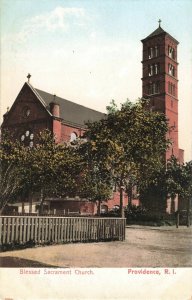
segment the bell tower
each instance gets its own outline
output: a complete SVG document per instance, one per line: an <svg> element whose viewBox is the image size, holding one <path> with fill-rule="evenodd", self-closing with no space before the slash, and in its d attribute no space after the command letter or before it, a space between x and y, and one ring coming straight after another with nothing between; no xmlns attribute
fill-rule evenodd
<svg viewBox="0 0 192 300"><path fill-rule="evenodd" d="M150 99L151 109L157 111L165 113L169 121L170 129L168 135L172 142L171 146L166 153L166 160L169 159L172 154L181 160L178 145L178 72L177 51L178 41L162 29L161 24L161 20L159 20L159 27L142 41L143 45L142 75L142 97Z"/></svg>

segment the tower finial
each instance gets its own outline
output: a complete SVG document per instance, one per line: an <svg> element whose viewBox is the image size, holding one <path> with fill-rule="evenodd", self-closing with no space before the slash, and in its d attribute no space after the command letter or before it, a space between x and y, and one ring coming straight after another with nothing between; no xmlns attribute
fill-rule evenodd
<svg viewBox="0 0 192 300"><path fill-rule="evenodd" d="M158 21L159 25L160 28L161 26L161 22L162 22L160 18Z"/></svg>
<svg viewBox="0 0 192 300"><path fill-rule="evenodd" d="M27 76L28 80L28 84L30 82L31 74L29 72Z"/></svg>

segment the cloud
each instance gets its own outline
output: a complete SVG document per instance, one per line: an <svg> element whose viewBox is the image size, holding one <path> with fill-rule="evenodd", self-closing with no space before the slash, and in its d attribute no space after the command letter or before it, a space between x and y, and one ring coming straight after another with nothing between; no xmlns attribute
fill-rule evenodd
<svg viewBox="0 0 192 300"><path fill-rule="evenodd" d="M25 20L23 26L19 32L15 34L11 34L4 39L14 42L21 43L29 39L31 35L37 34L41 30L50 32L54 32L57 30L61 30L64 32L69 31L70 27L75 26L82 27L86 19L86 14L85 9L81 8L72 7L70 8L58 6L53 10L33 17L29 19Z"/></svg>
<svg viewBox="0 0 192 300"><path fill-rule="evenodd" d="M85 10L81 8L72 8L60 7L56 7L52 12L42 14L31 19L30 25L34 31L35 30L40 28L44 28L50 31L54 30L59 29L65 30L69 28L70 24L70 22L72 22L74 18L76 19L80 19L85 16ZM29 27L28 24L27 27Z"/></svg>

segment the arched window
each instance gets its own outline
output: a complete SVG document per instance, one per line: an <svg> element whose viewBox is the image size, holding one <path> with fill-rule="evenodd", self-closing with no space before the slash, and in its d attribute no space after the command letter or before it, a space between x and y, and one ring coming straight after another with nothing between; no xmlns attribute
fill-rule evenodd
<svg viewBox="0 0 192 300"><path fill-rule="evenodd" d="M74 142L77 138L77 134L74 132L72 132L70 136L70 142Z"/></svg>
<svg viewBox="0 0 192 300"><path fill-rule="evenodd" d="M26 107L22 108L22 114L24 118L25 116L25 118L29 117L30 113L30 108L28 106L24 106Z"/></svg>
<svg viewBox="0 0 192 300"><path fill-rule="evenodd" d="M175 51L173 47L169 46L168 47L168 53L169 57L172 57L170 58L175 59Z"/></svg>
<svg viewBox="0 0 192 300"><path fill-rule="evenodd" d="M171 76L175 76L175 68L172 64L168 64L168 72Z"/></svg>

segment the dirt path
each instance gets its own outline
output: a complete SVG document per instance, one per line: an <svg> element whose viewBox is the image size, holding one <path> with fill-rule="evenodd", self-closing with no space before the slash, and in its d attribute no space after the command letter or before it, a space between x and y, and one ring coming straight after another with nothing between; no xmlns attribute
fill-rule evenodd
<svg viewBox="0 0 192 300"><path fill-rule="evenodd" d="M126 240L123 242L89 243L81 244L73 244L57 245L33 248L22 250L4 252L0 253L0 263L1 267L57 267L90 267L94 268L99 267L105 268L110 267L116 268L127 267L192 267L192 257L191 253L192 249L192 228L181 227L178 229L172 227L150 228L138 226L139 227L130 227L126 228Z"/></svg>

